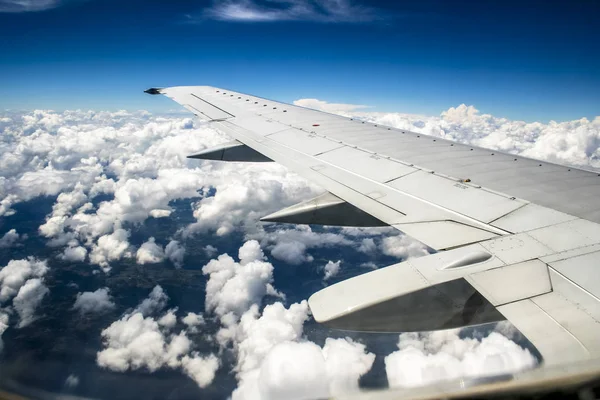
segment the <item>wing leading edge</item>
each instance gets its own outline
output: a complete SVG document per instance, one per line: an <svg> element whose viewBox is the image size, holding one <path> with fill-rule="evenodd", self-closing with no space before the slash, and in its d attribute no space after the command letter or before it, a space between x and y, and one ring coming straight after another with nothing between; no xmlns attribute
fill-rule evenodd
<svg viewBox="0 0 600 400"><path fill-rule="evenodd" d="M227 90L205 86L156 89L245 146L320 185L330 193L326 199L315 199L275 214L291 222L303 222L299 215L309 215L312 223L325 209L329 219L345 225L337 199L363 214L360 221L375 221L392 226L442 252L407 261L335 284L313 295L309 301L315 320L337 328L372 331L396 331L427 330L469 325L507 318L533 343L543 356L545 367L584 360L597 360L600 356L600 280L597 273L600 257L600 174L455 143L416 133L376 125Z"/></svg>

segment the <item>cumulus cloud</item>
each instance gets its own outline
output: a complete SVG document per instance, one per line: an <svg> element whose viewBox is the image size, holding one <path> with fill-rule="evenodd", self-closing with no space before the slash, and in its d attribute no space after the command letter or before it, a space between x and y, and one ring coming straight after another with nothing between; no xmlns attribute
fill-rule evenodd
<svg viewBox="0 0 600 400"><path fill-rule="evenodd" d="M47 263L34 258L27 258L29 259L16 260L12 260L0 270L0 303L5 302L15 296L27 281L30 279L40 278L44 276L48 270Z"/></svg>
<svg viewBox="0 0 600 400"><path fill-rule="evenodd" d="M91 263L100 265L105 272L110 271L109 261L119 260L122 256L131 257L132 254L128 240L130 233L123 229L118 229L112 233L99 237L97 244L94 245L90 254L90 261Z"/></svg>
<svg viewBox="0 0 600 400"><path fill-rule="evenodd" d="M13 247L18 244L19 239L24 239L24 235L19 235L16 230L17 229L10 229L9 231L4 234L0 240L0 248L8 248Z"/></svg>
<svg viewBox="0 0 600 400"><path fill-rule="evenodd" d="M185 254L185 248L181 245L179 241L171 240L165 248L165 257L172 261L176 267L180 267L183 265L183 261Z"/></svg>
<svg viewBox="0 0 600 400"><path fill-rule="evenodd" d="M324 276L323 280L327 280L337 275L340 269L341 260L335 261L337 262L329 261L324 267Z"/></svg>
<svg viewBox="0 0 600 400"><path fill-rule="evenodd" d="M429 254L429 252L426 246L406 235L398 235L384 238L381 242L380 248L383 254L399 258L404 260L410 258L423 256Z"/></svg>
<svg viewBox="0 0 600 400"><path fill-rule="evenodd" d="M280 242L274 245L271 251L271 255L277 259L281 260L293 265L299 265L305 262L312 262L314 258L309 254L306 253L307 247L305 243L297 241L292 241L290 242Z"/></svg>
<svg viewBox="0 0 600 400"><path fill-rule="evenodd" d="M204 17L224 21L253 22L299 21L306 21L326 23L352 23L373 21L378 18L374 9L363 6L354 5L350 0L325 0L317 3L306 0L289 1L285 0L276 0L265 3L260 3L253 0L226 0L228 1L213 2L212 6L204 10Z"/></svg>
<svg viewBox="0 0 600 400"><path fill-rule="evenodd" d="M27 259L17 260L10 260L9 263L0 270L0 305L5 304L9 305L4 310L0 309L0 327L3 333L8 326L8 314L14 308L20 319L18 326L20 328L24 327L32 323L36 319L35 312L37 308L45 296L49 293L49 289L44 285L43 277L47 273L48 269L46 262L31 257ZM12 308L8 303L12 298Z"/></svg>
<svg viewBox="0 0 600 400"><path fill-rule="evenodd" d="M240 262L236 262L229 256L225 254L209 262L202 271L210 276L207 284L206 305L207 312L216 314L222 325L217 334L217 341L223 350L232 346L236 359L235 371L238 379L238 387L232 394L232 399L283 398L299 399L340 394L358 388L358 379L371 368L375 355L365 352L365 346L348 339L327 339L323 348L303 338L303 324L310 317L307 301L295 303L286 308L282 302L275 302L260 309L261 299L268 294L280 295L272 286L272 265L267 262L258 242L252 239L246 242L238 251Z"/></svg>
<svg viewBox="0 0 600 400"><path fill-rule="evenodd" d="M77 245L77 241L70 242L68 247L65 248L63 253L58 257L65 261L81 262L84 261L87 255L87 248Z"/></svg>
<svg viewBox="0 0 600 400"><path fill-rule="evenodd" d="M377 246L375 242L372 238L366 238L361 241L359 248L358 246L358 251L367 254L374 254L377 250Z"/></svg>
<svg viewBox="0 0 600 400"><path fill-rule="evenodd" d="M405 333L400 335L398 345L399 350L385 357L386 371L390 387L408 387L429 384L437 381L463 377L475 377L485 375L500 375L530 368L536 365L537 361L528 350L522 348L513 341L497 332L492 332L486 337L480 340L475 338L461 338L459 334L460 330L448 330L425 333Z"/></svg>
<svg viewBox="0 0 600 400"><path fill-rule="evenodd" d="M197 221L184 230L184 236L214 231L217 235L222 236L229 234L237 228L242 228L247 232L260 231L257 220L268 213L314 196L323 190L274 163L268 163L264 166L250 163L234 168L227 168L227 179L216 179L212 178L206 183L211 183L217 192L213 196L205 197L193 204L193 215Z"/></svg>
<svg viewBox="0 0 600 400"><path fill-rule="evenodd" d="M195 330L197 326L201 325L205 323L203 316L201 314L197 314L192 312L188 312L188 313L183 319L182 317L182 322L192 330Z"/></svg>
<svg viewBox="0 0 600 400"><path fill-rule="evenodd" d="M153 372L162 368L180 369L189 376L201 387L205 387L211 383L219 366L219 362L216 356L212 354L204 356L192 349L194 345L183 330L178 333L169 332L175 324L172 320L176 310L170 310L164 315L156 319L147 315L149 311L156 312L161 309L168 298L160 286L156 286L147 298L136 308L132 312L124 314L122 318L114 322L101 332L105 348L97 353L97 364L101 367L121 372L142 369Z"/></svg>
<svg viewBox="0 0 600 400"><path fill-rule="evenodd" d="M162 248L162 247L155 243L155 237L150 237L147 242L143 243L136 253L137 264L157 263L163 261L165 257L165 253Z"/></svg>
<svg viewBox="0 0 600 400"><path fill-rule="evenodd" d="M264 255L257 241L248 241L240 248L239 254L242 258L239 263L227 254L221 255L204 266L202 270L204 274L210 276L206 285L206 299L205 303L206 311L215 313L221 317L229 313L239 316L249 308L251 304L259 303L266 294L277 294L272 285L273 277L273 267L271 263L263 261Z"/></svg>
<svg viewBox="0 0 600 400"><path fill-rule="evenodd" d="M78 386L79 384L79 378L77 375L71 374L66 378L65 383L65 387L70 388L74 388Z"/></svg>
<svg viewBox="0 0 600 400"><path fill-rule="evenodd" d="M236 370L239 382L238 388L232 394L232 399L278 399L282 398L299 399L316 398L342 394L357 389L359 377L369 371L375 358L373 354L365 352L365 346L348 339L327 339L323 348L311 342L302 339L303 324L308 318L308 309L306 301L292 305L286 309L280 302L267 306L261 316L255 304L243 315L232 336L237 354Z"/></svg>
<svg viewBox="0 0 600 400"><path fill-rule="evenodd" d="M82 292L78 293L76 300L72 308L76 310L81 314L96 314L111 310L115 308L115 303L113 302L109 293L109 289L105 287L106 288L100 288L93 292Z"/></svg>
<svg viewBox="0 0 600 400"><path fill-rule="evenodd" d="M275 346L267 355L258 373L258 380L256 384L260 398L269 399L304 399L323 398L356 391L358 387L358 379L370 370L375 358L374 354L364 352L365 346L353 342L349 339L334 339L328 338L323 348L311 342L284 342ZM244 398L251 398L250 394L239 390L234 395Z"/></svg>
<svg viewBox="0 0 600 400"><path fill-rule="evenodd" d="M35 313L36 309L46 295L49 293L49 289L43 284L43 280L39 278L32 279L29 279L19 290L13 301L13 306L20 318L18 328L22 328L32 323L36 318Z"/></svg>
<svg viewBox="0 0 600 400"><path fill-rule="evenodd" d="M210 258L211 258L217 254L218 252L217 248L211 245L206 245L203 249L206 255Z"/></svg>
<svg viewBox="0 0 600 400"><path fill-rule="evenodd" d="M0 308L0 353L2 352L4 347L4 343L2 340L2 336L4 332L8 329L9 325L9 315L7 311Z"/></svg>
<svg viewBox="0 0 600 400"><path fill-rule="evenodd" d="M238 252L238 257L240 260L240 264L244 265L254 261L265 260L266 258L257 240L251 240L244 243L240 248Z"/></svg>
<svg viewBox="0 0 600 400"><path fill-rule="evenodd" d="M219 367L219 359L213 354L204 357L199 355L198 353L195 353L191 356L184 356L181 361L184 372L198 384L202 388L206 387L211 384Z"/></svg>
<svg viewBox="0 0 600 400"><path fill-rule="evenodd" d="M151 292L148 297L141 302L138 306L135 311L139 312L145 316L156 313L162 311L165 307L169 299L167 295L164 291L160 285L156 285Z"/></svg>
<svg viewBox="0 0 600 400"><path fill-rule="evenodd" d="M99 352L97 356L98 365L104 367L123 372L129 369L147 368L151 373L168 363L176 365L180 362L179 357L186 353L189 347L189 340L183 337L174 337L172 349L166 349L171 345L166 343L157 323L153 318L149 317L144 318L143 313L137 313L127 315L122 319L115 322L102 331L102 336L106 343L107 348Z"/></svg>
<svg viewBox="0 0 600 400"><path fill-rule="evenodd" d="M324 248L354 245L354 242L343 233L345 231L333 232L315 232L308 226L304 225L288 229L280 229L270 232L261 232L250 237L259 239L263 246L269 248L271 255L275 258L290 264L295 265L313 261L313 257L306 251L312 248Z"/></svg>
<svg viewBox="0 0 600 400"><path fill-rule="evenodd" d="M177 309L171 309L165 314L161 317L157 321L159 325L168 329L174 328L177 322L177 318L176 313Z"/></svg>

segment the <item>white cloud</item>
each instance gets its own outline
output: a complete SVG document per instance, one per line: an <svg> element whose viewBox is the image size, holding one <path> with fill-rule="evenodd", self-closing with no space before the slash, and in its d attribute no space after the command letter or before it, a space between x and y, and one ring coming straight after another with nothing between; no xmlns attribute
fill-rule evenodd
<svg viewBox="0 0 600 400"><path fill-rule="evenodd" d="M207 311L213 311L220 316L230 313L239 316L247 310L251 304L258 304L267 293L272 294L276 293L272 286L273 276L273 267L271 263L263 261L264 255L256 241L248 241L242 247L238 253L243 258L241 263L236 262L233 258L226 254L221 255L204 266L202 272L210 277L206 285L206 297L205 306Z"/></svg>
<svg viewBox="0 0 600 400"><path fill-rule="evenodd" d="M313 248L349 246L353 245L354 241L349 239L344 233L344 230L340 230L340 233L326 232L314 232L308 225L301 225L290 229L278 229L272 232L261 232L248 236L259 239L263 246L269 248L272 256L289 264L296 265L313 261L313 257L306 251Z"/></svg>
<svg viewBox="0 0 600 400"><path fill-rule="evenodd" d="M214 172L214 176L206 176L205 184L209 184L215 188L216 192L213 197L205 197L193 204L193 214L197 221L185 229L184 236L212 231L221 236L226 235L241 227L247 232L256 232L262 229L257 223L259 218L269 213L314 196L323 190L288 171L280 165L273 163L249 163L239 164L234 168L220 165L221 173L226 173L226 180Z"/></svg>
<svg viewBox="0 0 600 400"><path fill-rule="evenodd" d="M194 328L205 323L203 316L201 314L197 314L192 312L188 312L188 313L183 319L182 317L182 322L186 325L191 328Z"/></svg>
<svg viewBox="0 0 600 400"><path fill-rule="evenodd" d="M66 378L65 383L65 387L70 388L74 388L78 386L79 384L79 377L73 374L71 374Z"/></svg>
<svg viewBox="0 0 600 400"><path fill-rule="evenodd" d="M80 262L84 261L87 255L87 249L81 246L77 246L77 241L70 242L68 247L66 247L62 254L59 256L62 260L67 261Z"/></svg>
<svg viewBox="0 0 600 400"><path fill-rule="evenodd" d="M143 243L136 253L137 264L157 263L163 261L165 257L165 253L162 248L162 247L155 243L155 237L150 237L147 242Z"/></svg>
<svg viewBox="0 0 600 400"><path fill-rule="evenodd" d="M323 356L325 359L330 390L331 395L354 392L358 389L358 382L359 378L370 370L375 359L375 355L371 353L366 353L366 346L362 344L354 342L350 338L342 339L337 339L327 338L323 350Z"/></svg>
<svg viewBox="0 0 600 400"><path fill-rule="evenodd" d="M194 345L186 335L185 331L170 333L176 322L175 310L170 310L156 320L149 316L144 316L152 312L156 312L163 308L168 298L160 286L156 286L150 294L133 312L125 314L121 319L114 322L101 332L105 348L97 353L97 364L101 367L120 372L143 369L153 372L162 368L180 369L193 379L201 387L208 386L212 381L219 366L219 362L216 356L212 354L204 356L192 350Z"/></svg>
<svg viewBox="0 0 600 400"><path fill-rule="evenodd" d="M293 241L291 242L280 242L273 246L271 250L271 255L277 259L281 260L293 265L299 265L305 262L312 262L313 258L310 254L306 254L307 245L303 243L298 241Z"/></svg>
<svg viewBox="0 0 600 400"><path fill-rule="evenodd" d="M43 277L47 273L48 269L46 262L31 257L27 259L17 260L10 260L9 263L0 270L0 305L5 304L12 299L12 308L8 303L5 309L0 308L0 336L8 328L8 316L14 308L20 319L18 326L20 328L27 326L36 319L35 312L45 295L49 293L49 289L44 284Z"/></svg>
<svg viewBox="0 0 600 400"><path fill-rule="evenodd" d="M383 254L399 258L404 260L410 258L423 256L429 254L427 247L421 243L410 237L402 234L384 238L381 242L380 248Z"/></svg>
<svg viewBox="0 0 600 400"><path fill-rule="evenodd" d="M13 306L20 318L20 321L17 327L22 328L32 323L35 319L35 311L44 298L50 291L44 284L42 279L38 278L29 279L19 290L16 296L13 300Z"/></svg>
<svg viewBox="0 0 600 400"><path fill-rule="evenodd" d="M46 261L41 261L34 258L27 258L29 259L16 260L12 260L4 267L0 271L0 303L5 302L15 296L26 282L29 278L40 278L44 276L48 270Z"/></svg>
<svg viewBox="0 0 600 400"><path fill-rule="evenodd" d="M154 209L149 212L149 215L154 218L165 218L170 216L172 211L170 210L166 210Z"/></svg>
<svg viewBox="0 0 600 400"><path fill-rule="evenodd" d="M262 261L266 259L258 241L254 240L251 240L244 243L240 248L238 252L238 257L240 260L240 264L244 265L254 261Z"/></svg>
<svg viewBox="0 0 600 400"><path fill-rule="evenodd" d="M150 317L145 318L140 312L128 315L113 323L109 327L102 331L102 336L106 343L107 348L98 353L97 360L99 366L122 372L131 369L147 368L151 373L167 364L167 345L156 321Z"/></svg>
<svg viewBox="0 0 600 400"><path fill-rule="evenodd" d="M376 263L372 262L364 262L366 263L362 263L361 262L360 267L364 268L375 269L379 268L378 267L378 265Z"/></svg>
<svg viewBox="0 0 600 400"><path fill-rule="evenodd" d="M179 241L171 240L165 248L165 256L177 267L182 267L185 254L185 248L181 245Z"/></svg>
<svg viewBox="0 0 600 400"><path fill-rule="evenodd" d="M106 288L100 288L93 292L82 292L78 293L76 300L72 308L76 310L81 314L89 314L100 313L114 309L115 305L109 293L109 289L105 287Z"/></svg>
<svg viewBox="0 0 600 400"><path fill-rule="evenodd" d="M312 342L284 342L273 347L264 360L258 373L257 386L259 396L255 398L274 399L286 399L295 400L321 398L326 398L329 394L327 378L327 369L321 348ZM254 397L246 394L246 398ZM240 392L235 393L239 396Z"/></svg>
<svg viewBox="0 0 600 400"><path fill-rule="evenodd" d="M130 245L128 241L129 236L129 232L123 229L118 229L112 233L100 237L97 242L92 248L90 255L90 261L91 263L100 265L105 272L110 271L110 266L108 262L118 260L123 256L127 257L131 257Z"/></svg>
<svg viewBox="0 0 600 400"><path fill-rule="evenodd" d="M226 1L216 2L204 11L205 17L218 20L229 21L254 22L295 21L306 21L326 23L351 23L372 21L378 18L374 10L367 7L354 5L350 0L324 0L317 3L306 0L275 0L260 4L253 0L228 0Z"/></svg>
<svg viewBox="0 0 600 400"><path fill-rule="evenodd" d="M54 8L59 6L62 2L58 0L0 0L0 12L11 13L32 12L41 11Z"/></svg>
<svg viewBox="0 0 600 400"><path fill-rule="evenodd" d="M260 312L261 299L267 294L282 296L271 286L272 276L272 265L266 261L258 242L253 240L245 243L239 250L240 263L226 254L220 255L216 260L212 260L203 268L203 272L209 275L206 292L206 311L216 313L222 326L217 335L217 342L224 351L232 345L236 360L235 370L238 380L238 387L232 394L232 399L281 398L302 398L303 393L310 397L339 393L358 388L358 378L370 369L375 355L364 353L365 347L348 339L328 340L323 348L302 338L303 324L310 317L307 301L293 304L287 308L280 301L268 305ZM321 366L323 373L315 373ZM308 376L314 377L309 381L305 381Z"/></svg>
<svg viewBox="0 0 600 400"><path fill-rule="evenodd" d="M340 268L341 260L339 260L335 262L331 261L328 261L324 268L324 276L323 280L327 280L335 276L339 273Z"/></svg>
<svg viewBox="0 0 600 400"><path fill-rule="evenodd" d="M374 354L365 353L365 346L348 339L327 339L323 348L302 339L303 322L308 318L308 305L304 302L291 305L287 310L281 303L269 304L260 316L256 305L243 315L232 336L237 353L237 370L239 385L232 395L233 400L262 398L267 399L304 399L324 397L346 393L357 389L359 377L369 371L375 358Z"/></svg>
<svg viewBox="0 0 600 400"><path fill-rule="evenodd" d="M367 254L374 254L377 250L377 246L375 242L372 238L364 238L366 239L362 239L360 246L358 247L358 251Z"/></svg>
<svg viewBox="0 0 600 400"><path fill-rule="evenodd" d="M135 310L137 312L139 312L145 316L153 314L162 311L165 307L169 299L167 295L164 291L160 285L156 285L151 292L148 297L141 302Z"/></svg>
<svg viewBox="0 0 600 400"><path fill-rule="evenodd" d="M157 321L159 325L168 329L175 327L177 320L176 313L177 309L171 309L165 314L161 317Z"/></svg>
<svg viewBox="0 0 600 400"><path fill-rule="evenodd" d="M211 245L206 245L203 249L206 255L210 258L211 258L217 254L218 253L218 249Z"/></svg>
<svg viewBox="0 0 600 400"><path fill-rule="evenodd" d="M19 239L24 239L24 237L22 237L27 235L22 235L20 236L15 229L11 229L5 233L0 240L0 248L8 248L13 247L18 244Z"/></svg>
<svg viewBox="0 0 600 400"><path fill-rule="evenodd" d="M3 309L0 308L0 353L2 353L4 347L4 343L1 338L4 332L8 329L9 325L9 315L7 311Z"/></svg>
<svg viewBox="0 0 600 400"><path fill-rule="evenodd" d="M425 333L406 333L400 335L398 344L399 350L389 355L385 359L386 371L390 387L402 386L407 387L424 385L438 381L467 376L472 377L487 375L497 375L515 372L521 370L531 368L537 364L536 360L527 349L522 348L514 342L497 332L492 332L486 337L480 340L473 338L460 338L458 329Z"/></svg>
<svg viewBox="0 0 600 400"><path fill-rule="evenodd" d="M181 361L184 372L189 376L202 388L206 387L211 384L214 379L216 371L218 370L219 364L219 359L213 354L208 355L210 356L202 357L196 353L191 356L184 356Z"/></svg>

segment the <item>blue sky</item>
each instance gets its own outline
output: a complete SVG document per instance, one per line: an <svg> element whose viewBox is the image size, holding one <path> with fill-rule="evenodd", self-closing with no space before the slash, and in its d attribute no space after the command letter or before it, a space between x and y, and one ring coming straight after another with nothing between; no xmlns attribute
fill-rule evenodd
<svg viewBox="0 0 600 400"><path fill-rule="evenodd" d="M348 0L325 0L316 5L312 0L233 0L229 1L85 0L0 0L0 109L148 109L154 111L177 110L177 104L141 92L150 86L209 85L224 87L289 102L309 97L328 101L371 105L373 110L436 115L450 107L465 103L497 116L530 121L567 120L600 115L600 29L597 25L600 3L593 1L480 1L452 2L437 0L362 3Z"/></svg>

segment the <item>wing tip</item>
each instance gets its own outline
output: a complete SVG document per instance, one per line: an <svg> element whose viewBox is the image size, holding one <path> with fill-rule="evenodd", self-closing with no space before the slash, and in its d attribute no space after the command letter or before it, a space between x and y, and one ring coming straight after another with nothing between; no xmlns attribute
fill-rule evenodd
<svg viewBox="0 0 600 400"><path fill-rule="evenodd" d="M161 88L150 88L144 91L144 92L151 95L155 95L162 94L161 90L163 89Z"/></svg>

